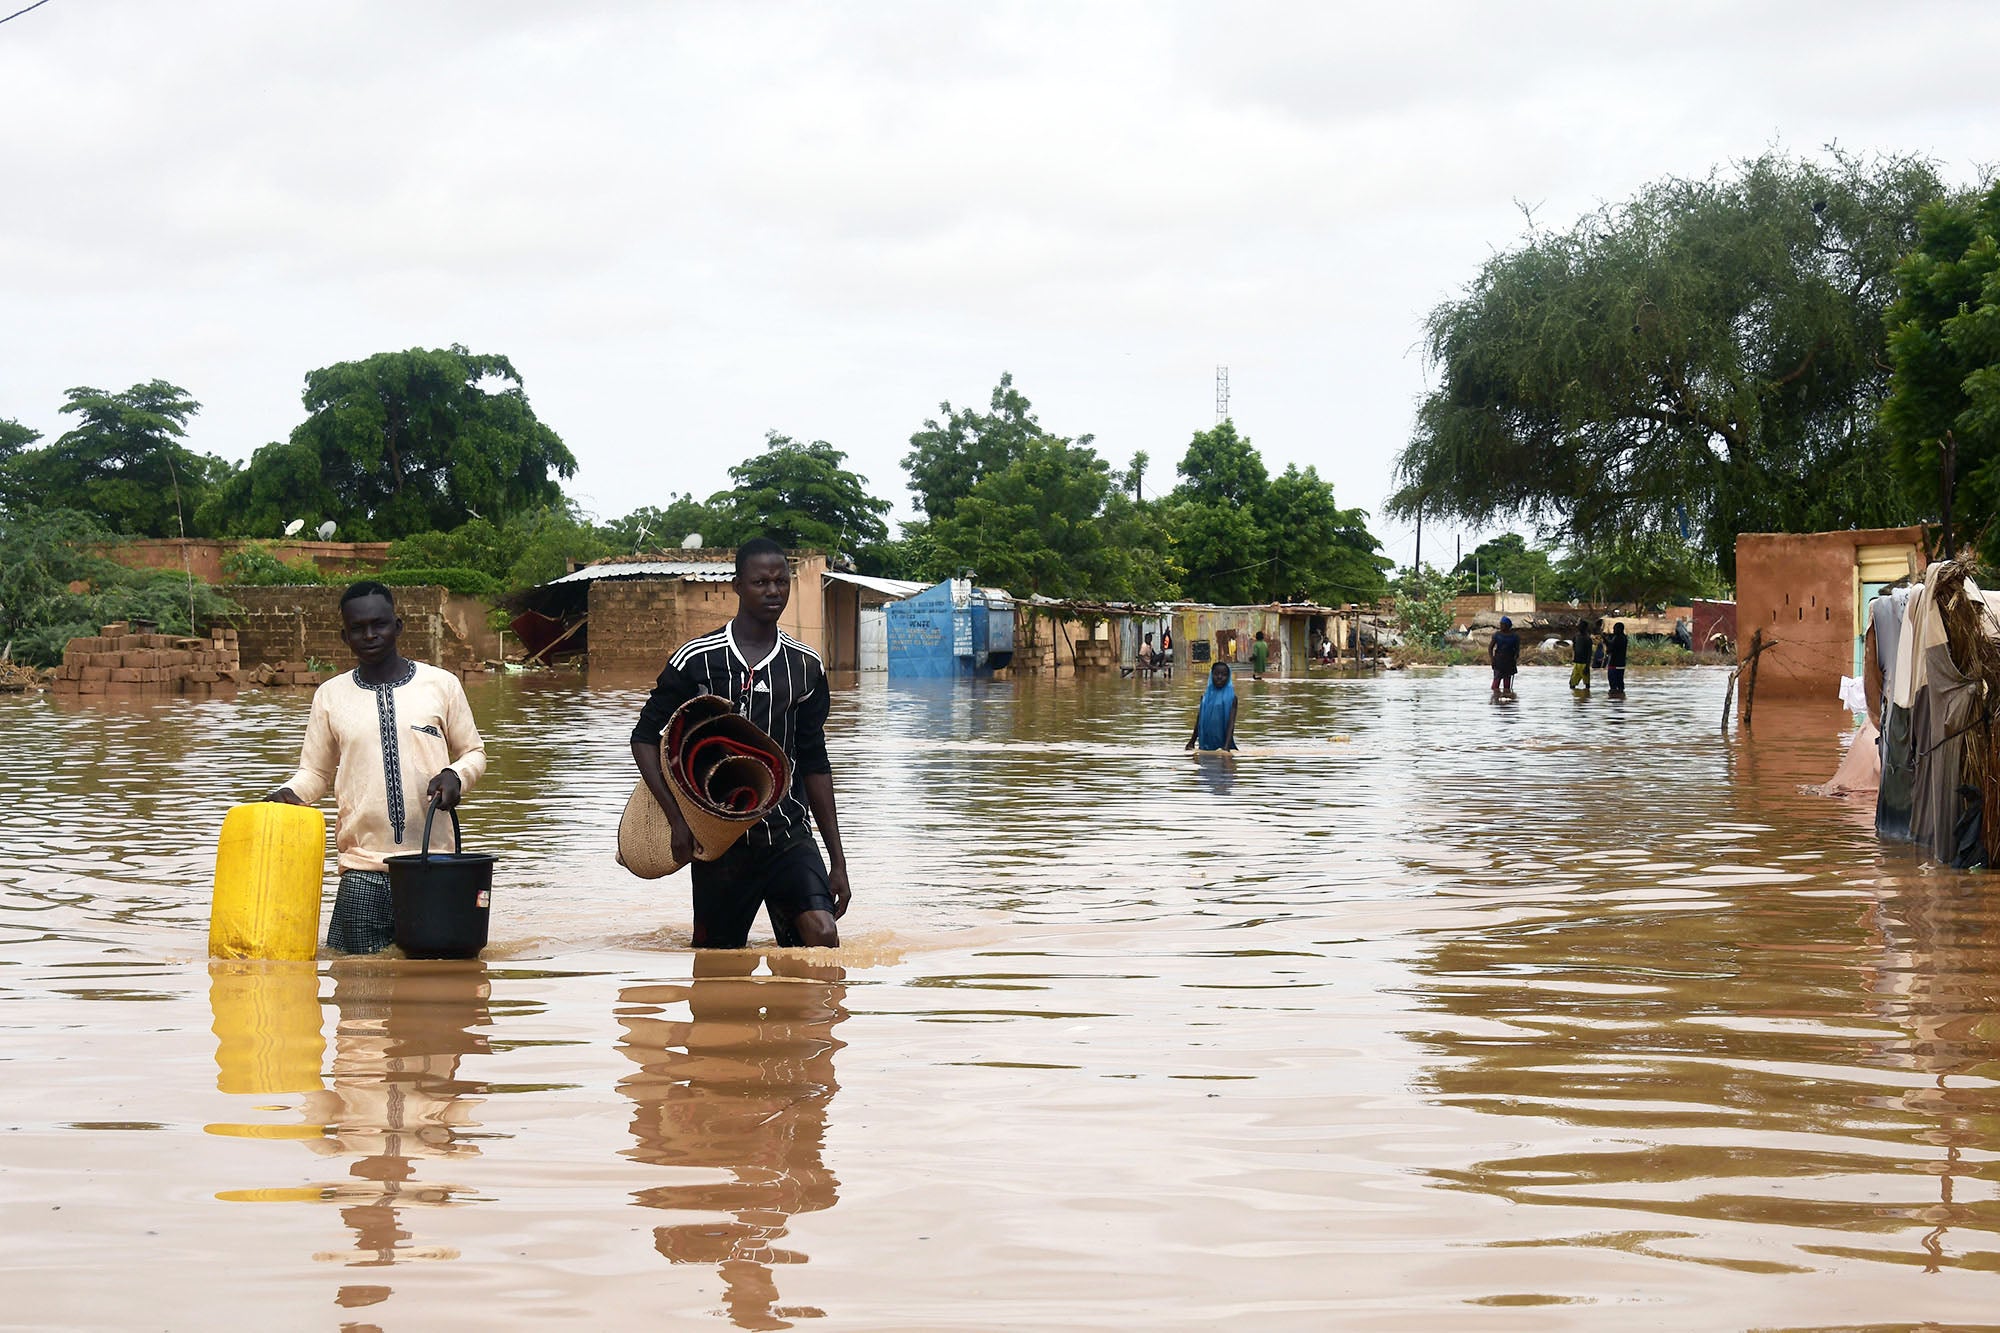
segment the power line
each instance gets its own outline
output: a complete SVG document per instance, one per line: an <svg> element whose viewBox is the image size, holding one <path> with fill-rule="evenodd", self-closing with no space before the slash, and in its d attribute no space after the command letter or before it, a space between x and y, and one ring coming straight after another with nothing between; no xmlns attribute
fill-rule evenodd
<svg viewBox="0 0 2000 1333"><path fill-rule="evenodd" d="M0 19L0 24L19 17L49 2L49 0L35 0L35 2Z"/></svg>

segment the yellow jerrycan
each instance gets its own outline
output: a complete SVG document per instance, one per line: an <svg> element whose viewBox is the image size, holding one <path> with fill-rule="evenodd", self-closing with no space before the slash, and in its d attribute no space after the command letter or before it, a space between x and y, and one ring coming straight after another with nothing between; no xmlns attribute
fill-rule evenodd
<svg viewBox="0 0 2000 1333"><path fill-rule="evenodd" d="M304 960L316 957L325 854L326 818L314 808L270 802L234 805L225 816L219 840L212 899L209 950L211 957Z"/></svg>

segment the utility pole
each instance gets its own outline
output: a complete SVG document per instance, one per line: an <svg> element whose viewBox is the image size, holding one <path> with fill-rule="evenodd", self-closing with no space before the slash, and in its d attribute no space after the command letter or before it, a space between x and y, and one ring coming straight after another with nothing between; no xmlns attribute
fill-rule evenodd
<svg viewBox="0 0 2000 1333"><path fill-rule="evenodd" d="M1419 499L1416 515L1416 525L1415 554L1412 566L1413 572L1421 570L1422 566L1421 554L1422 532L1422 503Z"/></svg>

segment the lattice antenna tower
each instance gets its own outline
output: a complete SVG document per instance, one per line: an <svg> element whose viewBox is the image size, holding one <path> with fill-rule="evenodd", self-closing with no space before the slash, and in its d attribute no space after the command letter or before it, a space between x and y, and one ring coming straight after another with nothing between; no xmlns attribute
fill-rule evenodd
<svg viewBox="0 0 2000 1333"><path fill-rule="evenodd" d="M1229 374L1227 366L1217 366L1215 374L1215 403L1216 419L1218 423L1228 419L1230 410Z"/></svg>

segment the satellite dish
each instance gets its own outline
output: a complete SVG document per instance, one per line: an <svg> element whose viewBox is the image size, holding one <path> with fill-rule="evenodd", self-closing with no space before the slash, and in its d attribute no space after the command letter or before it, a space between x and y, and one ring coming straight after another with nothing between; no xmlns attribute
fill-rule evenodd
<svg viewBox="0 0 2000 1333"><path fill-rule="evenodd" d="M700 549L703 544L703 535L697 532L688 534L681 543L682 549L691 550Z"/></svg>
<svg viewBox="0 0 2000 1333"><path fill-rule="evenodd" d="M324 541L331 540L337 529L336 523L330 519L320 524L316 531L320 540Z"/></svg>
<svg viewBox="0 0 2000 1333"><path fill-rule="evenodd" d="M283 535L289 538L296 536L305 526L303 519L294 519L284 526Z"/></svg>

